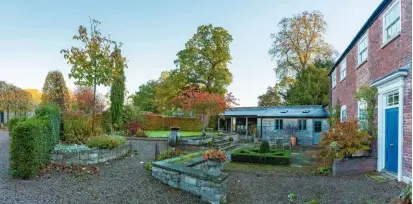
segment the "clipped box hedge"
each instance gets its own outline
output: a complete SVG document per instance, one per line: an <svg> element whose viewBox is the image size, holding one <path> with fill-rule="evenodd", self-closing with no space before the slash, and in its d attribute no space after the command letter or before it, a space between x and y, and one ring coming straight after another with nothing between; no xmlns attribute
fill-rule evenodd
<svg viewBox="0 0 413 204"><path fill-rule="evenodd" d="M10 165L12 176L16 178L29 179L36 176L41 168L49 162L50 155L55 145L60 139L60 112L58 107L53 105L44 105L36 111L36 116L22 120L13 125L10 133L11 137L10 148Z"/></svg>
<svg viewBox="0 0 413 204"><path fill-rule="evenodd" d="M235 162L256 163L264 164L281 165L289 165L290 163L290 156L291 154L289 150L282 150L278 149L276 150L272 150L271 149L269 153L259 153L259 149L257 148L242 148L244 149L239 149L231 153L231 161Z"/></svg>

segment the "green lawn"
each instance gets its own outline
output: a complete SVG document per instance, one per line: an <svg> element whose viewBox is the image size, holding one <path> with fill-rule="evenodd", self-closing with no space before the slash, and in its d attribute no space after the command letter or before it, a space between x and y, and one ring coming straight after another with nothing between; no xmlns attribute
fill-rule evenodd
<svg viewBox="0 0 413 204"><path fill-rule="evenodd" d="M168 137L170 131L146 131L148 135L148 137ZM191 131L180 131L180 136L184 137L193 136L201 136L201 132ZM211 133L214 135L215 135L219 134L216 132Z"/></svg>

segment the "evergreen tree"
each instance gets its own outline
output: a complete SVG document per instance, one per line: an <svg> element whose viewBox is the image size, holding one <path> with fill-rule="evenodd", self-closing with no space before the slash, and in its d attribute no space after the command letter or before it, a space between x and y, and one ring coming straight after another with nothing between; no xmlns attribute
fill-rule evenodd
<svg viewBox="0 0 413 204"><path fill-rule="evenodd" d="M64 111L68 109L69 105L70 96L63 76L61 72L59 71L50 71L47 76L44 83L42 91L41 104L55 104L60 107L61 110Z"/></svg>
<svg viewBox="0 0 413 204"><path fill-rule="evenodd" d="M113 76L113 81L111 89L110 98L111 104L110 108L112 123L112 125L116 130L122 127L123 120L123 112L125 96L125 79L124 68L127 67L126 62L126 58L122 57L120 48L117 45L114 51L111 56L115 67L115 72Z"/></svg>

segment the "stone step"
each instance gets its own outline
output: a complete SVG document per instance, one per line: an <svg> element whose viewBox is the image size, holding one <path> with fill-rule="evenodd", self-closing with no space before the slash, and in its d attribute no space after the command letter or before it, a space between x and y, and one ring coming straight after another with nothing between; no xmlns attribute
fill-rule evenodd
<svg viewBox="0 0 413 204"><path fill-rule="evenodd" d="M221 144L231 142L228 140L222 140L218 141L215 141L211 142L215 145L216 144Z"/></svg>
<svg viewBox="0 0 413 204"><path fill-rule="evenodd" d="M214 147L221 147L228 146L232 144L232 142L228 141L225 142L217 144L214 144Z"/></svg>
<svg viewBox="0 0 413 204"><path fill-rule="evenodd" d="M221 148L219 148L219 150L228 151L238 146L235 144L231 144L231 145Z"/></svg>

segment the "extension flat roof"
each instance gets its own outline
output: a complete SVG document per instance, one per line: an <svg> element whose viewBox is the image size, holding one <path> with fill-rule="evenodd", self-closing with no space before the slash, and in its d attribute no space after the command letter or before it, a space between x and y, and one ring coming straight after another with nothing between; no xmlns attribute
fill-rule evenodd
<svg viewBox="0 0 413 204"><path fill-rule="evenodd" d="M277 118L329 118L329 111L325 110L323 106L319 105L307 105L305 106L280 106L258 107L238 107L226 110L223 114L225 116L231 116L233 117L242 116L249 117L247 116L254 117Z"/></svg>

